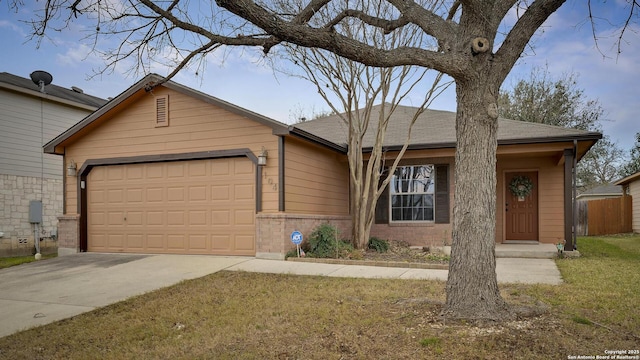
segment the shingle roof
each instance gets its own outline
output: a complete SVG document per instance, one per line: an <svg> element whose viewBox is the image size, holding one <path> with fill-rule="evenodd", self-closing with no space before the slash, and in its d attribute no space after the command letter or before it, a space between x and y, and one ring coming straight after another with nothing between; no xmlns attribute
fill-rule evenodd
<svg viewBox="0 0 640 360"><path fill-rule="evenodd" d="M578 195L578 198L589 195L622 195L622 186L618 185L610 184L604 184L606 185L601 185L585 191Z"/></svg>
<svg viewBox="0 0 640 360"><path fill-rule="evenodd" d="M510 144L547 142L588 139L596 140L602 137L600 133L565 128L543 124L503 119L499 118L498 144ZM426 110L417 120L412 130L411 146L415 148L420 147L430 148L439 147L454 147L456 142L455 135L455 112L436 110ZM338 114L296 124L295 127L340 145L346 146L348 131L347 125L340 119ZM417 108L399 105L392 115L383 146L391 148L402 146L406 138L409 125ZM369 148L373 146L375 139L375 127L371 126L365 135L364 140L364 148ZM382 105L377 105L372 108L371 119L377 119Z"/></svg>
<svg viewBox="0 0 640 360"><path fill-rule="evenodd" d="M74 102L92 107L97 108L105 104L107 100L80 92L69 89L52 84L45 86L45 93L50 96ZM8 84L23 89L31 90L39 93L40 91L38 86L31 81L31 79L21 77L5 72L0 72L0 83Z"/></svg>

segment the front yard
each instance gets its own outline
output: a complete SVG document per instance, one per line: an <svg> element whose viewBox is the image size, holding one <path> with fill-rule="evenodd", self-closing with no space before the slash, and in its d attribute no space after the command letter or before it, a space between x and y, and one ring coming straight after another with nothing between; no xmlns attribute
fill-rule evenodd
<svg viewBox="0 0 640 360"><path fill-rule="evenodd" d="M509 284L501 287L503 295L514 305L534 305L548 309L543 315L487 327L445 323L439 318L440 304L445 300L444 283L431 281L347 279L229 272L221 272L141 296L76 317L0 339L0 359L254 359L442 359L566 359L570 356L602 355L611 350L640 350L640 235L615 237L578 239L582 258L556 260L566 282L562 286Z"/></svg>

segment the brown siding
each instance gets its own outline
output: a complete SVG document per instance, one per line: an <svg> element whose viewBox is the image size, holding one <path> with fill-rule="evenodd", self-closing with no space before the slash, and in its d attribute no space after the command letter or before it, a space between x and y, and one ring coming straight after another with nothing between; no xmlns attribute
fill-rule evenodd
<svg viewBox="0 0 640 360"><path fill-rule="evenodd" d="M539 196L538 200L539 222L539 241L543 243L556 243L564 239L564 203L563 198L564 194L563 181L564 177L563 166L558 166L556 156L529 157L507 156L498 156L496 223L496 242L500 243L504 241L504 203L506 187L505 182L505 172L512 171L538 171Z"/></svg>
<svg viewBox="0 0 640 360"><path fill-rule="evenodd" d="M86 159L93 159L136 156L143 155L184 153L215 150L249 148L257 156L264 146L269 152L268 162L263 173L263 197L262 208L264 212L278 212L277 175L278 154L277 147L277 137L272 134L272 129L256 122L199 100L163 87L157 87L153 92L143 96L92 130L66 148L66 158L75 160L79 169ZM170 125L166 127L156 127L155 97L169 94L169 111ZM71 214L77 213L77 178L67 176L66 213Z"/></svg>
<svg viewBox="0 0 640 360"><path fill-rule="evenodd" d="M287 137L285 141L285 212L290 213L325 215L344 215L349 214L349 179L348 166L345 156L324 148L306 143L295 138Z"/></svg>
<svg viewBox="0 0 640 360"><path fill-rule="evenodd" d="M640 180L637 180L629 184L629 193L632 197L631 202L632 200L632 228L634 233L640 233Z"/></svg>

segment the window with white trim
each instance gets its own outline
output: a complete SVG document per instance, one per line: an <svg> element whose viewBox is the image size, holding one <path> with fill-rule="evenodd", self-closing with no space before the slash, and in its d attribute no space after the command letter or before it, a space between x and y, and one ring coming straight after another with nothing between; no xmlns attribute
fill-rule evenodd
<svg viewBox="0 0 640 360"><path fill-rule="evenodd" d="M408 221L434 221L435 206L434 205L435 173L433 165L413 165L411 166L398 166L392 177L390 184L390 203L391 221L397 222Z"/></svg>

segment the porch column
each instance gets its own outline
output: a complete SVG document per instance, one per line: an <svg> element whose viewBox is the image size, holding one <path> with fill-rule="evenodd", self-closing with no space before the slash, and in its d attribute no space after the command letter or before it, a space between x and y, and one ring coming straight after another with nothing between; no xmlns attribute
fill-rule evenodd
<svg viewBox="0 0 640 360"><path fill-rule="evenodd" d="M573 172L574 154L573 149L565 149L564 154L564 229L565 251L573 251L575 245L573 242L573 229L574 225L573 222L574 218L573 213L573 202L572 198L573 188Z"/></svg>

